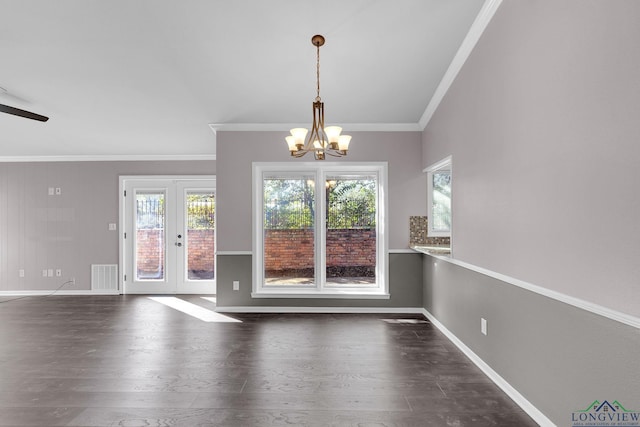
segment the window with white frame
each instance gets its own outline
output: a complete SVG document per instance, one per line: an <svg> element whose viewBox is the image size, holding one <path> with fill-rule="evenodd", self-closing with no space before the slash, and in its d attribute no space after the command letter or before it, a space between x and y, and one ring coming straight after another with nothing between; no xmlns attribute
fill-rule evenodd
<svg viewBox="0 0 640 427"><path fill-rule="evenodd" d="M387 274L386 207L387 163L253 163L254 214L254 264L253 297L355 297L388 298Z"/></svg>
<svg viewBox="0 0 640 427"><path fill-rule="evenodd" d="M427 173L428 185L428 235L435 237L451 237L452 221L452 158L450 156L424 169Z"/></svg>

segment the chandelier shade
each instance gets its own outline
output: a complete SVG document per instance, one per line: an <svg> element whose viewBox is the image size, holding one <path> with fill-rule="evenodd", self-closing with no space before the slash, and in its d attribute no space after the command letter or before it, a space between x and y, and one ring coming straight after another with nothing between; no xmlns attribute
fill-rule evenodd
<svg viewBox="0 0 640 427"><path fill-rule="evenodd" d="M351 135L341 135L342 128L338 126L331 126L325 127L324 112L324 104L321 99L320 94L320 63L319 54L320 48L325 42L323 35L316 35L311 38L312 44L317 48L317 62L316 66L317 72L317 96L312 104L313 114L313 119L311 130L304 128L294 128L290 130L290 136L285 137L291 156L296 157L301 157L312 151L316 160L324 160L327 155L337 157L346 156L348 151L351 139Z"/></svg>

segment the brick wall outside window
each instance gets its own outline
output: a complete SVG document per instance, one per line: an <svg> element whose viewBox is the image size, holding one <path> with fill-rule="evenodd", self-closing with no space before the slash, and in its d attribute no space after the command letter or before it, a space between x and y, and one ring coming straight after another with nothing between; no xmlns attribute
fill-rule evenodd
<svg viewBox="0 0 640 427"><path fill-rule="evenodd" d="M314 240L313 229L296 229L294 230L265 230L265 266L270 275L276 275L284 271L314 271ZM362 269L370 271L376 267L376 229L329 229L327 233L327 269ZM138 276L147 278L160 277L162 272L157 268L163 265L164 250L161 240L163 236L161 230L138 230ZM214 265L215 240L213 230L190 230L188 235L190 251L189 266L192 271L206 271L212 269Z"/></svg>
<svg viewBox="0 0 640 427"><path fill-rule="evenodd" d="M314 240L313 229L294 229L292 230L265 230L264 244L265 268L268 276L278 276L282 272L313 271L314 263ZM326 261L328 269L342 268L351 269L362 269L370 271L376 267L376 229L329 229L327 233Z"/></svg>
<svg viewBox="0 0 640 427"><path fill-rule="evenodd" d="M154 229L142 229L137 231L137 247L138 277L143 278L163 277L161 268L164 260L163 231ZM214 268L215 254L215 230L189 230L187 236L189 244L189 258L188 262L190 271L209 271Z"/></svg>

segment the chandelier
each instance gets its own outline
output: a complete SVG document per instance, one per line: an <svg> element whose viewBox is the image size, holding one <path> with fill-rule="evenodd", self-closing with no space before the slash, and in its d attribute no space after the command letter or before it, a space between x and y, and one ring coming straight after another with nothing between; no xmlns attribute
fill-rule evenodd
<svg viewBox="0 0 640 427"><path fill-rule="evenodd" d="M316 35L311 38L312 43L317 49L317 62L316 66L317 70L317 95L313 104L313 120L310 133L307 128L294 128L290 130L291 135L285 138L288 145L291 156L297 157L301 157L309 152L313 152L316 160L324 160L327 155L338 157L346 156L351 138L351 135L340 135L342 128L338 126L331 126L325 127L324 122L324 104L321 100L320 95L320 61L319 56L320 48L325 42L325 38L321 35Z"/></svg>

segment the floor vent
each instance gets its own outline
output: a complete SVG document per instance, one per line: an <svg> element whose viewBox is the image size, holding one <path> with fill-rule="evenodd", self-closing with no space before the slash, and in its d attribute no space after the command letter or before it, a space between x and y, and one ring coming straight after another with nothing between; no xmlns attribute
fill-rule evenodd
<svg viewBox="0 0 640 427"><path fill-rule="evenodd" d="M91 264L91 288L93 292L100 293L118 293L118 265L113 265Z"/></svg>

